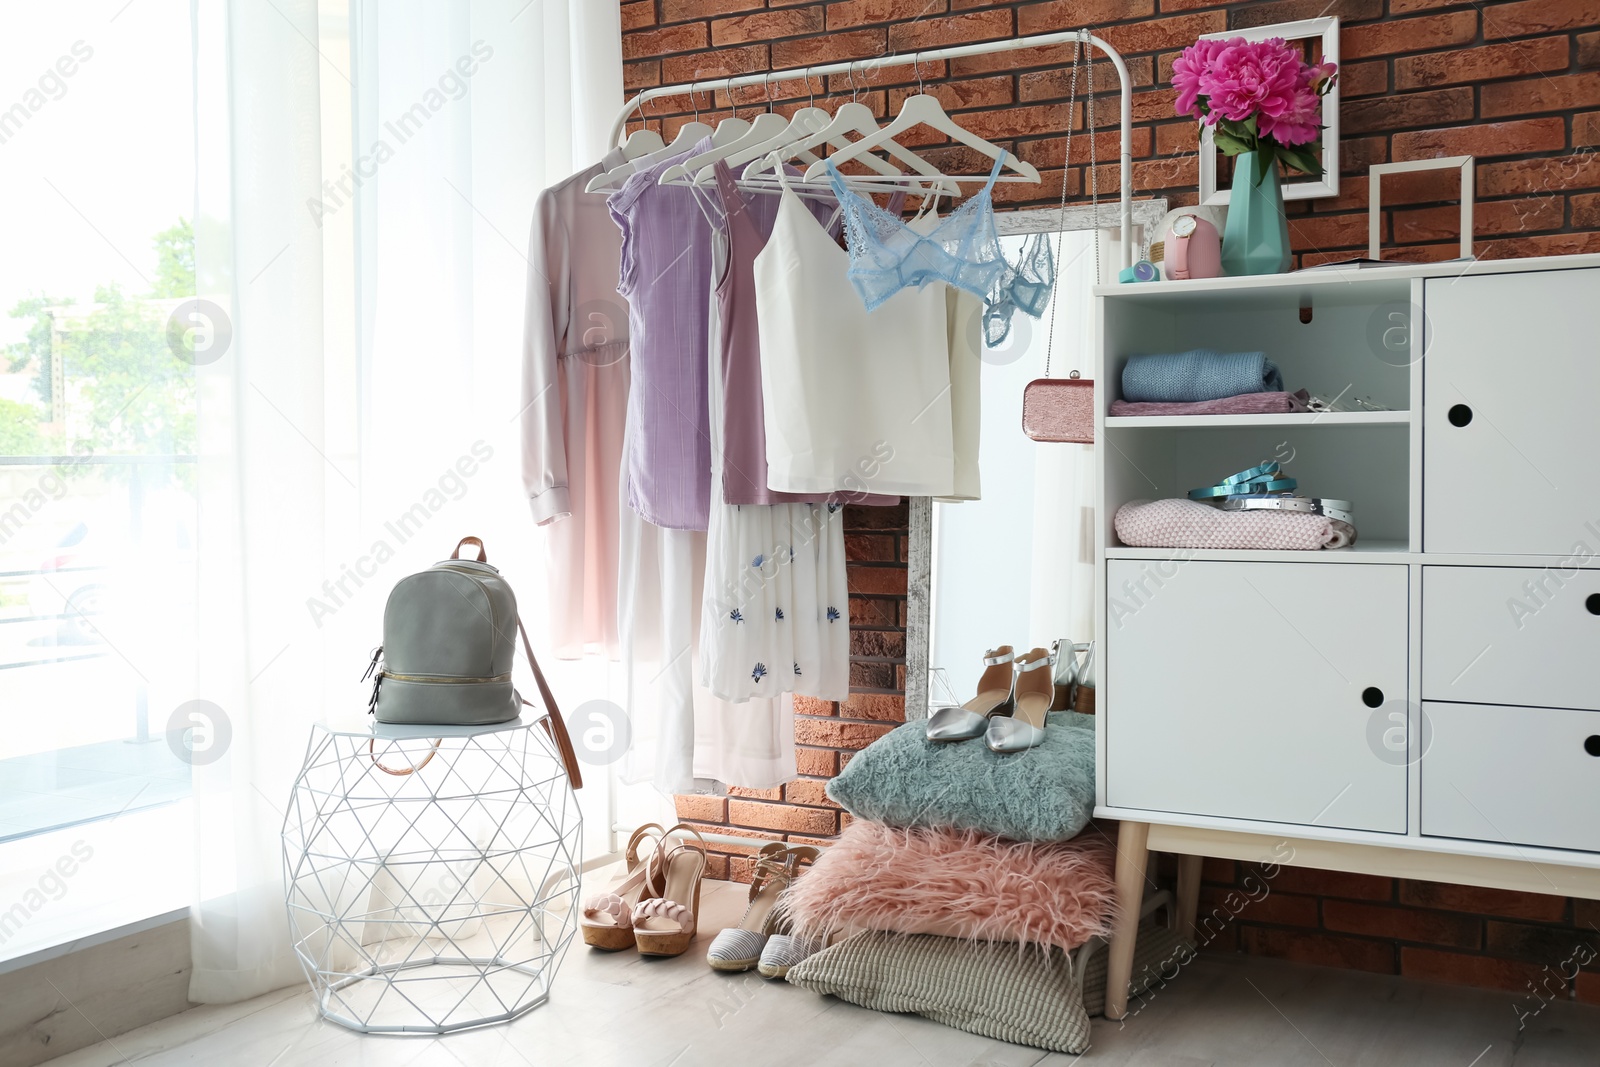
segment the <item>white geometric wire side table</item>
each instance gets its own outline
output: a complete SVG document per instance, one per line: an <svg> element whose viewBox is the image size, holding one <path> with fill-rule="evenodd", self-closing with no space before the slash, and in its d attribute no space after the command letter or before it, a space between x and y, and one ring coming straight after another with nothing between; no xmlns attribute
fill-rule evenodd
<svg viewBox="0 0 1600 1067"><path fill-rule="evenodd" d="M581 824L578 805L555 749L538 723L520 720L480 727L386 725L346 731L319 724L312 731L304 764L294 786L283 830L286 901L293 945L324 1018L364 1033L437 1034L511 1019L546 1001L556 969L576 930Z"/></svg>

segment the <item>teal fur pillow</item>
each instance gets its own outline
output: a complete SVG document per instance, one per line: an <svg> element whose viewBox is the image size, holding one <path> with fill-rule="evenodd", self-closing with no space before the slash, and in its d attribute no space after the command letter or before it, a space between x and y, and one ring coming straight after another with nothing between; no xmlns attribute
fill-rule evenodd
<svg viewBox="0 0 1600 1067"><path fill-rule="evenodd" d="M1034 749L1006 756L989 751L982 738L956 742L929 742L921 719L905 723L855 755L826 788L827 795L855 816L902 828L917 827L971 829L1023 841L1052 841L1073 838L1090 821L1095 801L1095 717L1072 712L1050 713L1044 742Z"/></svg>

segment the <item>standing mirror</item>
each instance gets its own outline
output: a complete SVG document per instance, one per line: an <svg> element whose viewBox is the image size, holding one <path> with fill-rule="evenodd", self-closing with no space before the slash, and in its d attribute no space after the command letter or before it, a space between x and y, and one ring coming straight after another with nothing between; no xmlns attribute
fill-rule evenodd
<svg viewBox="0 0 1600 1067"><path fill-rule="evenodd" d="M1017 312L1009 336L995 347L983 346L980 458L981 499L958 504L913 498L910 519L906 718L925 717L929 704L962 703L974 696L985 650L1008 643L1019 653L1057 641L1093 641L1094 552L1093 445L1035 443L1021 431L1022 392L1030 381L1044 376L1048 352L1052 377L1068 377L1075 368L1086 378L1093 374L1095 252L1092 208L1010 212L997 216L1007 259L1015 260L1030 234L1049 233L1056 264L1053 353L1050 346L1052 307L1036 320ZM1136 258L1144 258L1144 237L1167 212L1164 199L1134 203ZM1102 230L1098 260L1101 274L1114 280L1120 252L1116 230Z"/></svg>

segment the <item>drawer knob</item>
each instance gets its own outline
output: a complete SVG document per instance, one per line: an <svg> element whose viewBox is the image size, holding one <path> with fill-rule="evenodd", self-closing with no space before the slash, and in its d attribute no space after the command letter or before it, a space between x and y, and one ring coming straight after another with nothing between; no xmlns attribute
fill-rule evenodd
<svg viewBox="0 0 1600 1067"><path fill-rule="evenodd" d="M1464 404L1456 404L1449 409L1447 416L1450 423L1457 427L1464 427L1472 421L1473 415L1472 409Z"/></svg>
<svg viewBox="0 0 1600 1067"><path fill-rule="evenodd" d="M1585 751L1592 756L1600 757L1600 735L1591 735L1585 739L1584 744Z"/></svg>
<svg viewBox="0 0 1600 1067"><path fill-rule="evenodd" d="M1587 596L1585 600L1585 607L1591 614L1600 615L1600 593L1594 593Z"/></svg>
<svg viewBox="0 0 1600 1067"><path fill-rule="evenodd" d="M1382 690L1376 687L1367 687L1362 694L1363 703L1370 708L1379 708L1384 702L1384 695Z"/></svg>

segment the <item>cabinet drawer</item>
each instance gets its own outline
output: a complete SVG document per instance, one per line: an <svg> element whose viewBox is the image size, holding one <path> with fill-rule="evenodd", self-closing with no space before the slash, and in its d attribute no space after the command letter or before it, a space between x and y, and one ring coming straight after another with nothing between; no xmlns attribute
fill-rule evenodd
<svg viewBox="0 0 1600 1067"><path fill-rule="evenodd" d="M1590 752L1600 753L1600 713L1576 710L1426 702L1422 703L1432 736L1421 761L1421 832L1426 835L1600 852L1600 821L1593 817L1600 800L1600 758Z"/></svg>
<svg viewBox="0 0 1600 1067"><path fill-rule="evenodd" d="M1422 699L1600 710L1600 570L1555 566L1544 568L1459 567L1429 566L1423 570L1422 656Z"/></svg>
<svg viewBox="0 0 1600 1067"><path fill-rule="evenodd" d="M1594 398L1600 390L1600 360L1596 360L1593 309L1600 292L1600 269L1589 268L1428 279L1424 286L1428 346L1424 360L1423 539L1427 552L1566 555L1577 538L1591 538L1584 525L1594 519L1593 502L1600 494L1600 466L1593 461L1600 444L1600 424L1594 419ZM1506 504L1493 503L1491 493L1510 494Z"/></svg>
<svg viewBox="0 0 1600 1067"><path fill-rule="evenodd" d="M1108 632L1103 638L1107 800L1115 806L1233 818L1401 833L1407 828L1405 762L1370 742L1372 718L1404 705L1407 693L1408 570L1399 566L1190 561L1179 565L1115 559L1107 564Z"/></svg>

